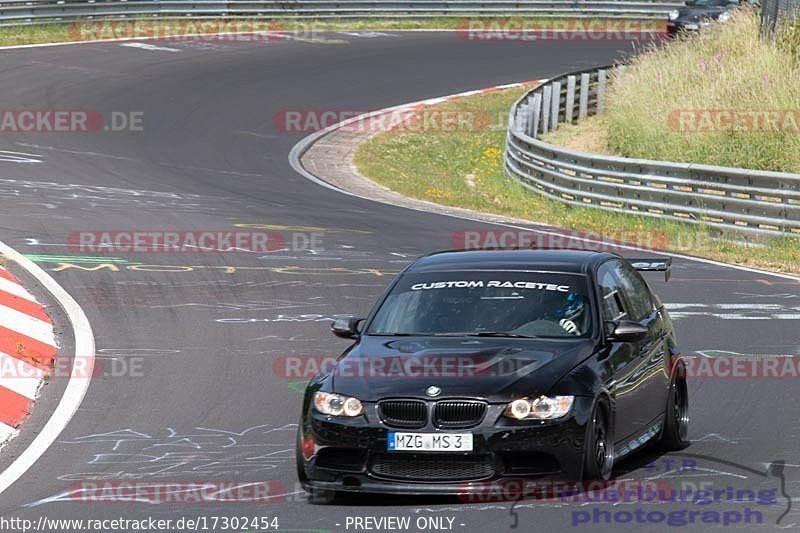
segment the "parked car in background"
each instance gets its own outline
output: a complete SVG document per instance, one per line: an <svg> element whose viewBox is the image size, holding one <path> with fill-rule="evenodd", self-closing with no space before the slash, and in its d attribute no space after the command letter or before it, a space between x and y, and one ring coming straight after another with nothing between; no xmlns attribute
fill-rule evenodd
<svg viewBox="0 0 800 533"><path fill-rule="evenodd" d="M696 31L715 22L726 22L730 17L730 11L742 4L739 0L695 0L689 2L681 9L672 11L669 15L668 30L670 34L675 34L681 31Z"/></svg>

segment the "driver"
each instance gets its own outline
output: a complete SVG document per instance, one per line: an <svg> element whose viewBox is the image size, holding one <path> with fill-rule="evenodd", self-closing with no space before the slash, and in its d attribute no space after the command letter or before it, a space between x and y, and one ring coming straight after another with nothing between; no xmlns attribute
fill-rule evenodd
<svg viewBox="0 0 800 533"><path fill-rule="evenodd" d="M567 297L564 306L555 313L555 315L561 328L567 332L574 335L579 335L582 333L586 307L584 299L581 295L574 293L570 293Z"/></svg>

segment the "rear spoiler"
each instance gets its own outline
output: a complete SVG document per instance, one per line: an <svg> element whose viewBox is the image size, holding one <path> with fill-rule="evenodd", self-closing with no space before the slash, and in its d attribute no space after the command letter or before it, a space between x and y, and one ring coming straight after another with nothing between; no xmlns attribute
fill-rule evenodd
<svg viewBox="0 0 800 533"><path fill-rule="evenodd" d="M664 272L665 282L669 281L671 274L672 262L672 258L639 258L630 260L632 265L637 271L646 272Z"/></svg>

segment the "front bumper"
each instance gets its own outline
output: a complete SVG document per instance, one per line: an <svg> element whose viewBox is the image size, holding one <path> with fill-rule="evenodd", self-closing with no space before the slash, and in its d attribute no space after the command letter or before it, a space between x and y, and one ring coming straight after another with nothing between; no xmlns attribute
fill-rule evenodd
<svg viewBox="0 0 800 533"><path fill-rule="evenodd" d="M344 491L425 495L457 495L478 493L492 483L513 480L533 480L544 479L572 481L581 479L587 426L593 407L593 398L577 397L570 414L555 421L518 423L501 416L506 405L490 405L482 423L475 428L442 430L429 425L421 429L390 428L380 421L375 404L365 405L365 415L354 420L328 417L315 412L306 413L300 430L308 454L313 450L313 455L307 458L299 451L298 465L302 482L305 488ZM387 434L390 430L424 433L471 433L473 437L473 451L460 453L387 451Z"/></svg>
<svg viewBox="0 0 800 533"><path fill-rule="evenodd" d="M681 32L696 32L709 25L711 22L703 20L704 21L686 20L677 19L674 21L670 21L667 26L669 36L670 35L675 35Z"/></svg>

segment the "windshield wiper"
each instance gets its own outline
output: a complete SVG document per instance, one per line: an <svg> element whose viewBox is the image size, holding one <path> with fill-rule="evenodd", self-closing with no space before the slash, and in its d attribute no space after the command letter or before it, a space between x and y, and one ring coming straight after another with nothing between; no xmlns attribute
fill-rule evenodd
<svg viewBox="0 0 800 533"><path fill-rule="evenodd" d="M437 336L461 336L484 337L496 337L519 338L536 338L538 337L512 333L513 332L491 331L487 331L485 332L468 332L446 333L437 333L432 335Z"/></svg>
<svg viewBox="0 0 800 533"><path fill-rule="evenodd" d="M375 333L371 332L364 335L377 336L424 336L424 334L414 333L391 332L377 332Z"/></svg>

